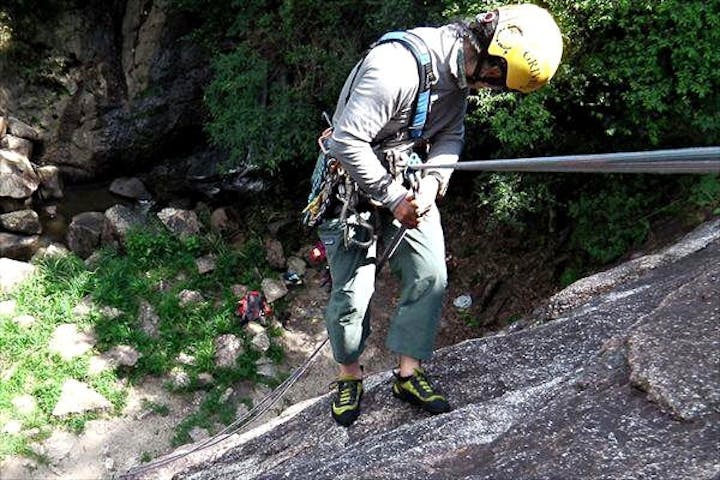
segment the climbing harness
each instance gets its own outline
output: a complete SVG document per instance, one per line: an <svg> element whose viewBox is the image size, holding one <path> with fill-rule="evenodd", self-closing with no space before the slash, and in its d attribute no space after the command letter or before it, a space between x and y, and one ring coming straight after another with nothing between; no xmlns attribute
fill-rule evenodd
<svg viewBox="0 0 720 480"><path fill-rule="evenodd" d="M339 218L344 228L344 243L346 247L353 245L366 249L373 241L374 229L356 210L361 192L357 183L347 175L340 163L329 151L328 144L333 132L333 127L328 115L323 113L329 127L317 138L320 151L314 169L311 182L311 191L308 197L308 203L303 212L303 223L310 228L321 223L337 201L340 206ZM385 34L369 48L392 42L398 42L411 52L417 63L419 81L418 92L413 104L409 123L406 128L410 138L417 140L421 139L429 110L431 87L436 81L429 50L422 39L410 31L394 31ZM350 97L354 83L365 56L356 68L348 90L346 104ZM366 230L368 240L358 240L358 230Z"/></svg>
<svg viewBox="0 0 720 480"><path fill-rule="evenodd" d="M403 173L412 190L416 195L419 189L420 179L419 171L414 167L423 163L421 160L414 152L409 155L401 153L400 157L406 166ZM383 253L377 262L378 270L392 257L407 233L407 227L401 226L400 228L392 238L386 247ZM428 211L423 211L418 216L424 215Z"/></svg>
<svg viewBox="0 0 720 480"><path fill-rule="evenodd" d="M431 87L437 80L434 73L431 57L428 48L422 39L418 36L410 31L393 31L385 34L372 46L375 46L391 42L398 42L410 51L416 60L418 70L419 82L418 94L415 100L410 118L412 119L407 128L411 138L419 139L422 135L430 104L430 99Z"/></svg>

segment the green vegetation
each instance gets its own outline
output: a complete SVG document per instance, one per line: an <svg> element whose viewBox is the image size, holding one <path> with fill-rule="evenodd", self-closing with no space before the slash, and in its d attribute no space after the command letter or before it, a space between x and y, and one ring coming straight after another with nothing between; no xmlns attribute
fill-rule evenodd
<svg viewBox="0 0 720 480"><path fill-rule="evenodd" d="M555 15L565 36L564 61L550 86L530 96L481 92L471 98L465 158L504 158L653 149L717 144L720 140L720 72L712 66L719 63L720 5L694 0L595 0L591 1L549 0L543 2ZM209 2L205 0L174 0L173 6L203 18L197 34L214 53L215 78L205 96L211 116L207 129L214 143L231 151L235 162L249 161L273 173L290 164L283 176L309 177L315 155L315 137L324 126L319 112L332 111L343 80L364 49L384 31L419 25L437 25L506 3L497 1L388 2L364 1L323 3L300 1ZM506 224L527 233L531 225L539 235L550 233L537 230L537 225L551 225L557 230L572 229L569 247L575 250L576 264L592 267L613 261L644 240L652 220L668 214L682 215L680 194L701 191L688 204L709 204L711 212L718 204L717 178L667 176L658 181L650 175L636 177L604 175L589 181L586 176L521 174L479 174L471 195L487 213L489 229Z"/></svg>
<svg viewBox="0 0 720 480"><path fill-rule="evenodd" d="M562 65L550 86L532 95L481 92L471 98L464 157L469 159L526 157L562 154L641 150L718 144L720 140L720 71L714 66L720 62L720 3L697 0L547 0L540 2L554 14L566 39ZM316 154L316 136L325 126L320 112L332 112L345 77L366 47L387 30L446 23L508 2L463 0L381 2L377 0L318 2L307 0L169 0L170 8L189 16L197 27L193 37L206 48L215 75L204 94L210 118L205 128L213 144L230 152L229 166L249 162L291 184L302 189L307 185ZM657 219L666 214L685 215L667 203L667 197L677 203L681 194L702 195L688 201L711 212L718 207L717 178L665 176L661 182L644 175L639 181L617 176L601 176L587 192L585 175L490 174L481 176L463 192L454 187L453 194L474 198L489 219L489 227L509 225L526 233L549 234L536 226L551 225L557 230L573 229L570 248L591 267L618 259L628 248L643 241L649 226L641 219ZM40 81L50 81L54 76L41 73L66 68L26 56L36 24L82 4L74 0L7 0L0 9L0 39L18 59L26 59ZM612 245L597 245L605 239L588 239L592 222L604 222L602 231ZM611 206L615 210L604 217L596 209ZM650 198L640 198L638 192L651 193ZM628 182L627 188L616 185L617 181ZM653 195L658 189L667 195Z"/></svg>
<svg viewBox="0 0 720 480"><path fill-rule="evenodd" d="M16 312L0 316L0 426L14 419L22 422L22 433L3 435L0 440L0 458L13 454L30 454L28 445L49 435L49 426L81 431L86 421L97 416L89 414L56 418L51 414L66 380L73 379L86 383L113 403L112 414L118 414L125 404L127 381L134 382L147 375L165 376L172 370L182 370L190 381L176 391L190 392L200 389L208 390L199 411L179 425L177 441L185 441L187 432L195 426L210 427L233 422L233 406L218 401L226 389L239 380L264 381L255 371L255 362L262 354L252 348L249 337L240 326L234 314L236 300L231 290L232 285L242 284L254 289L259 288L262 275L268 273L258 239L252 238L241 247L233 248L216 236L206 235L181 239L156 229L130 232L124 251L105 249L91 268L74 255L48 257L37 264L38 272L31 280L0 300L16 300ZM71 322L80 331L93 332L97 339L94 349L72 360L64 360L47 348L50 339L57 326ZM91 358L119 345L130 345L142 355L135 367L120 367L95 373L90 369ZM233 333L244 340L245 352L231 369L215 367L213 339L224 333ZM157 314L157 336L143 331L138 318L144 302ZM197 258L209 254L216 255L216 269L200 276L195 263ZM38 404L32 412L20 412L12 401L23 395L31 395ZM178 298L182 290L194 290L202 293L203 301L183 305ZM282 360L282 349L273 342L268 357L277 362ZM168 406L154 403L146 407L158 415L168 415ZM35 322L25 327L12 319L22 315L31 315ZM211 374L214 379L208 386L197 378L202 373ZM268 333L271 339L277 334L270 329Z"/></svg>

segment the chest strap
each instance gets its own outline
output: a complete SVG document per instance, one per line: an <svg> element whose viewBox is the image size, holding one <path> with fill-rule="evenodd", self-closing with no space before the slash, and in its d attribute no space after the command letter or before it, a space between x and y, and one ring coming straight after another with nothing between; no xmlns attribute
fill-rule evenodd
<svg viewBox="0 0 720 480"><path fill-rule="evenodd" d="M391 42L399 42L412 53L417 63L419 82L418 93L412 109L411 121L408 127L410 138L421 138L427 117L430 104L430 100L431 86L436 80L433 69L431 56L426 44L419 36L409 31L392 31L383 35L373 46Z"/></svg>

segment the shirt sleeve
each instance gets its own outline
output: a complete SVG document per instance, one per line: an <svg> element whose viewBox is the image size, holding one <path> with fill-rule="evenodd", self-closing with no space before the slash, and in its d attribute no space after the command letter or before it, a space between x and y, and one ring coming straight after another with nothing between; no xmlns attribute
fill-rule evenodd
<svg viewBox="0 0 720 480"><path fill-rule="evenodd" d="M405 196L407 191L400 182L396 181L383 165L373 150L372 143L381 131L402 108L412 105L418 89L418 78L416 62L412 54L400 45L389 43L373 48L359 66L353 84L345 87L351 89L347 102L342 109L337 111L334 120L334 131L330 143L330 150L340 162L348 173L359 185L362 190L388 208L393 209ZM345 88L341 95L340 102L344 101L347 95Z"/></svg>
<svg viewBox="0 0 720 480"><path fill-rule="evenodd" d="M453 164L458 162L459 157L464 145L464 116L467 106L466 96L463 93L458 99L458 107L449 111L454 115L446 127L436 134L431 140L426 164L430 165L445 164ZM446 193L453 170L449 168L430 168L425 171L425 175L431 175L437 178L439 184L438 195L442 197Z"/></svg>

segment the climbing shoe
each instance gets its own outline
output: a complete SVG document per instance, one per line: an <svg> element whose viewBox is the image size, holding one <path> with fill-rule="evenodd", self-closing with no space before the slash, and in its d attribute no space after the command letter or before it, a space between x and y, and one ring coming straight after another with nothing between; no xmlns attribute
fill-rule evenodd
<svg viewBox="0 0 720 480"><path fill-rule="evenodd" d="M338 387L332 402L331 411L333 419L339 424L346 427L351 425L358 417L360 413L360 401L363 393L362 380L349 377L340 377L334 384Z"/></svg>
<svg viewBox="0 0 720 480"><path fill-rule="evenodd" d="M398 371L394 371L395 379L392 388L393 394L395 397L420 407L424 410L433 414L445 413L450 411L451 407L447 400L441 395L435 391L429 379L423 369L415 369L413 375L406 377L401 377Z"/></svg>

